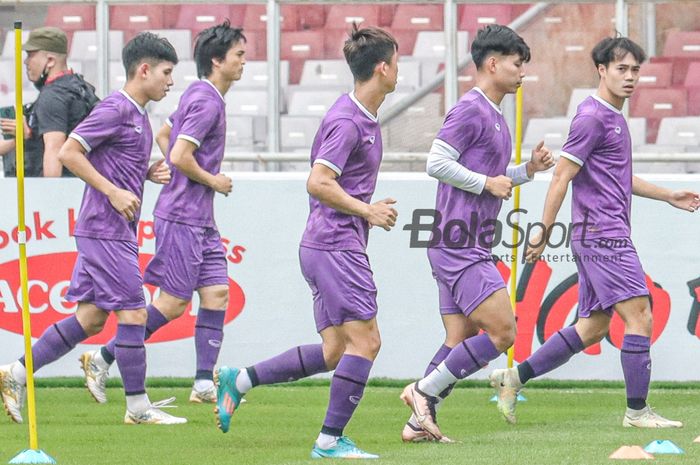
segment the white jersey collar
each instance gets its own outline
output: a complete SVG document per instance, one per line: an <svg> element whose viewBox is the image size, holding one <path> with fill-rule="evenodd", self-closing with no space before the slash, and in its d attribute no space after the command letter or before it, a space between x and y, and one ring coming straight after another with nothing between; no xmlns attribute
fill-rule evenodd
<svg viewBox="0 0 700 465"><path fill-rule="evenodd" d="M374 122L377 122L378 120L377 116L374 115L362 105L362 103L358 100L354 94L354 91L348 94L350 98L358 107L364 114Z"/></svg>
<svg viewBox="0 0 700 465"><path fill-rule="evenodd" d="M474 90L482 95L493 108L500 114L502 114L502 112L501 108L486 95L483 90L476 86L472 88Z"/></svg>
<svg viewBox="0 0 700 465"><path fill-rule="evenodd" d="M141 114L145 114L146 112L145 108L144 108L140 105L139 105L123 88L118 91L127 98L137 109Z"/></svg>

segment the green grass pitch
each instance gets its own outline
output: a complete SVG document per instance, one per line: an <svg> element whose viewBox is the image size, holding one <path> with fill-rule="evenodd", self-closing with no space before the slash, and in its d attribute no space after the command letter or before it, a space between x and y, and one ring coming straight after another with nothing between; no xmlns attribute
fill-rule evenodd
<svg viewBox="0 0 700 465"><path fill-rule="evenodd" d="M640 430L621 428L621 420L624 409L624 389L617 383L541 384L523 391L528 400L518 406L518 425L506 425L489 400L493 393L483 382L472 382L465 388L456 388L438 415L443 432L459 442L455 444L402 444L399 434L410 412L399 400L402 382L375 382L366 389L364 398L346 432L361 448L380 455L380 462L386 464L459 464L540 465L609 464L608 455L621 445L645 445L655 439L670 439L686 451L684 455L656 456L661 463L700 464L700 444L692 442L700 433L700 422L697 418L699 388L695 385L684 385L667 388L654 387L650 401L662 414L686 422L681 430ZM124 410L123 395L119 387L110 387L108 404L97 405L84 389L76 387L51 387L51 381L41 381L38 397L40 447L63 465L233 464L238 465L312 463L309 454L323 419L328 398L327 381L258 388L247 395L248 401L234 416L230 433L224 434L215 428L212 405L192 405L187 402L189 391L182 382L169 387L148 388L151 399L156 400L175 395L180 406L170 412L189 418L189 424L178 426L131 426L122 424ZM5 463L27 446L27 425L12 424L7 417L0 420L0 461ZM75 383L56 382L53 386L71 386Z"/></svg>

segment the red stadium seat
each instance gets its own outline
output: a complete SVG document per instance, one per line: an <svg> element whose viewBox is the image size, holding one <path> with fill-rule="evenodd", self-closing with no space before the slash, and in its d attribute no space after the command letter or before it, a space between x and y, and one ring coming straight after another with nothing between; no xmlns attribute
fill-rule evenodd
<svg viewBox="0 0 700 465"><path fill-rule="evenodd" d="M324 28L326 20L326 8L322 5L315 5L306 4L302 5L288 5L288 6L297 10L298 26L298 30L319 29Z"/></svg>
<svg viewBox="0 0 700 465"><path fill-rule="evenodd" d="M198 33L202 30L220 23L225 19L229 19L233 26L242 26L247 5L201 4L196 5L183 5L181 6L175 28L178 29L190 29L194 35Z"/></svg>
<svg viewBox="0 0 700 465"><path fill-rule="evenodd" d="M267 60L266 49L267 44L266 39L266 35L265 31L249 31L243 30L247 40L246 45L246 52L245 56L247 60Z"/></svg>
<svg viewBox="0 0 700 465"><path fill-rule="evenodd" d="M181 6L176 4L162 4L163 12L163 27L166 29L177 29L176 24L179 18L180 14Z"/></svg>
<svg viewBox="0 0 700 465"><path fill-rule="evenodd" d="M137 31L155 29L164 29L163 7L159 5L116 5L110 7L110 29L114 30Z"/></svg>
<svg viewBox="0 0 700 465"><path fill-rule="evenodd" d="M378 19L380 27L388 27L392 24L396 8L396 5L380 5L379 8L379 19Z"/></svg>
<svg viewBox="0 0 700 465"><path fill-rule="evenodd" d="M392 24L392 29L411 30L443 30L443 6L429 4L425 5L405 4L397 7Z"/></svg>
<svg viewBox="0 0 700 465"><path fill-rule="evenodd" d="M687 116L687 93L686 89L668 89L640 88L633 95L630 102L630 117L643 117L647 118L647 143L654 143L661 119L665 117Z"/></svg>
<svg viewBox="0 0 700 465"><path fill-rule="evenodd" d="M672 76L672 63L644 63L641 67L639 80L638 84L640 88L666 88L671 86Z"/></svg>
<svg viewBox="0 0 700 465"><path fill-rule="evenodd" d="M700 31L674 31L669 33L665 43L663 55L670 57L695 57L700 58Z"/></svg>
<svg viewBox="0 0 700 465"><path fill-rule="evenodd" d="M329 59L339 59L344 58L343 49L344 44L348 37L349 28L344 29L328 29L324 30L324 58Z"/></svg>
<svg viewBox="0 0 700 465"><path fill-rule="evenodd" d="M465 30L469 32L471 37L474 37L476 32L480 29L489 24L497 24L506 25L510 23L513 17L513 6L506 4L466 4L460 5L458 14L459 20L458 26L459 30Z"/></svg>
<svg viewBox="0 0 700 465"><path fill-rule="evenodd" d="M300 79L303 67L303 64L306 59L320 59L324 57L324 32L319 30L309 31L283 32L281 37L280 54L282 60L289 60L290 64L290 84L297 84Z"/></svg>
<svg viewBox="0 0 700 465"><path fill-rule="evenodd" d="M380 5L370 5L356 4L354 5L334 5L330 6L326 20L325 28L330 29L338 29L349 28L353 21L357 22L362 26L379 26L380 9Z"/></svg>
<svg viewBox="0 0 700 465"><path fill-rule="evenodd" d="M251 4L246 7L243 23L244 30L259 31L266 31L267 27L267 9L266 5L256 4ZM281 18L281 31L296 31L298 25L297 10L290 5L282 5L280 12Z"/></svg>
<svg viewBox="0 0 700 465"><path fill-rule="evenodd" d="M684 84L688 92L688 114L695 116L700 115L700 61L690 63L685 77Z"/></svg>
<svg viewBox="0 0 700 465"><path fill-rule="evenodd" d="M45 26L50 26L57 27L65 31L86 30L91 30L95 29L95 21L96 9L94 5L78 5L72 4L70 5L58 5L48 6L46 15Z"/></svg>
<svg viewBox="0 0 700 465"><path fill-rule="evenodd" d="M686 57L650 57L650 63L672 63L672 69L671 86L682 86L690 64L695 61L700 61L700 58Z"/></svg>

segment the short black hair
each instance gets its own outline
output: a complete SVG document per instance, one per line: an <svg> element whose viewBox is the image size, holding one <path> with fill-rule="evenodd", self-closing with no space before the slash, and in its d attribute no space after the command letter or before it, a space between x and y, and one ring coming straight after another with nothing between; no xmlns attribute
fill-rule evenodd
<svg viewBox="0 0 700 465"><path fill-rule="evenodd" d="M499 53L505 55L519 55L524 62L529 62L531 57L530 48L518 34L507 26L499 25L488 25L478 31L477 35L471 46L471 55L477 69L481 68L487 56L492 53Z"/></svg>
<svg viewBox="0 0 700 465"><path fill-rule="evenodd" d="M216 58L220 60L224 60L227 53L232 47L241 41L248 42L241 28L231 27L230 22L227 18L223 23L208 28L202 31L197 35L194 50L194 58L196 63L198 78L211 76L212 70L212 59Z"/></svg>
<svg viewBox="0 0 700 465"><path fill-rule="evenodd" d="M128 79L133 77L139 64L146 60L154 64L161 62L168 61L177 64L178 60L177 54L174 48L166 38L157 35L150 32L141 32L131 39L122 50L122 60Z"/></svg>
<svg viewBox="0 0 700 465"><path fill-rule="evenodd" d="M593 48L591 55L596 68L602 64L607 68L611 62L622 60L629 52L640 65L646 60L646 54L640 45L626 37L618 36L614 38L609 37L602 40Z"/></svg>
<svg viewBox="0 0 700 465"><path fill-rule="evenodd" d="M391 34L377 27L369 27L360 29L357 23L353 22L353 26L348 38L344 44L343 51L348 64L355 80L359 82L365 82L371 79L373 75L375 66L379 63L383 62L390 63L394 53L398 51L398 43Z"/></svg>

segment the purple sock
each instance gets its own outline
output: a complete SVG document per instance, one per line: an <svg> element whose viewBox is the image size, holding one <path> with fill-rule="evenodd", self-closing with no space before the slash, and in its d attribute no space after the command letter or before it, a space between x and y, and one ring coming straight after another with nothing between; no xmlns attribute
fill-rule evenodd
<svg viewBox="0 0 700 465"><path fill-rule="evenodd" d="M196 367L197 370L195 378L213 380L213 370L218 358L223 338L223 330L225 315L226 311L221 311L206 309L201 307L199 308L195 327L195 343L197 364Z"/></svg>
<svg viewBox="0 0 700 465"><path fill-rule="evenodd" d="M361 399L373 362L364 358L353 355L343 355L340 360L333 376L331 384L329 404L321 432L333 436L342 436L344 429Z"/></svg>
<svg viewBox="0 0 700 465"><path fill-rule="evenodd" d="M501 353L493 344L486 333L485 333L466 339L461 343L454 347L445 360L445 364L449 371L457 378L462 379L474 373L487 365L489 361L496 359Z"/></svg>
<svg viewBox="0 0 700 465"><path fill-rule="evenodd" d="M621 360L626 387L627 399L627 404L630 409L640 410L646 406L646 399L648 394L651 374L650 341L649 337L639 335L625 334L623 340L621 352Z"/></svg>
<svg viewBox="0 0 700 465"><path fill-rule="evenodd" d="M152 304L147 306L147 320L146 325L145 340L148 340L153 333L155 332L170 321ZM115 351L116 337L113 337L106 345L101 348L101 354L106 363L112 364L116 358L114 357Z"/></svg>
<svg viewBox="0 0 700 465"><path fill-rule="evenodd" d="M558 367L564 364L574 355L585 349L584 345L574 326L568 326L554 334L533 354L524 362L518 366L519 377L522 384L526 383L530 379L549 372Z"/></svg>
<svg viewBox="0 0 700 465"><path fill-rule="evenodd" d="M146 363L146 353L144 344L145 330L145 326L122 324L118 324L117 328L115 350L115 357L123 382L126 396L143 394L146 392L145 387Z"/></svg>
<svg viewBox="0 0 700 465"><path fill-rule="evenodd" d="M433 358L426 368L424 373L424 377L434 370L449 354L452 349L444 344L438 349ZM454 387L454 383L446 388L437 396L444 400L451 392Z"/></svg>
<svg viewBox="0 0 700 465"><path fill-rule="evenodd" d="M74 314L51 326L45 330L41 337L32 347L33 365L35 372L42 367L60 358L71 350L80 342L87 338L87 335ZM19 360L25 366L25 359L23 355Z"/></svg>
<svg viewBox="0 0 700 465"><path fill-rule="evenodd" d="M247 370L253 386L274 384L276 383L292 381L319 373L328 371L323 354L322 344L307 345L298 346L267 360L258 363Z"/></svg>

